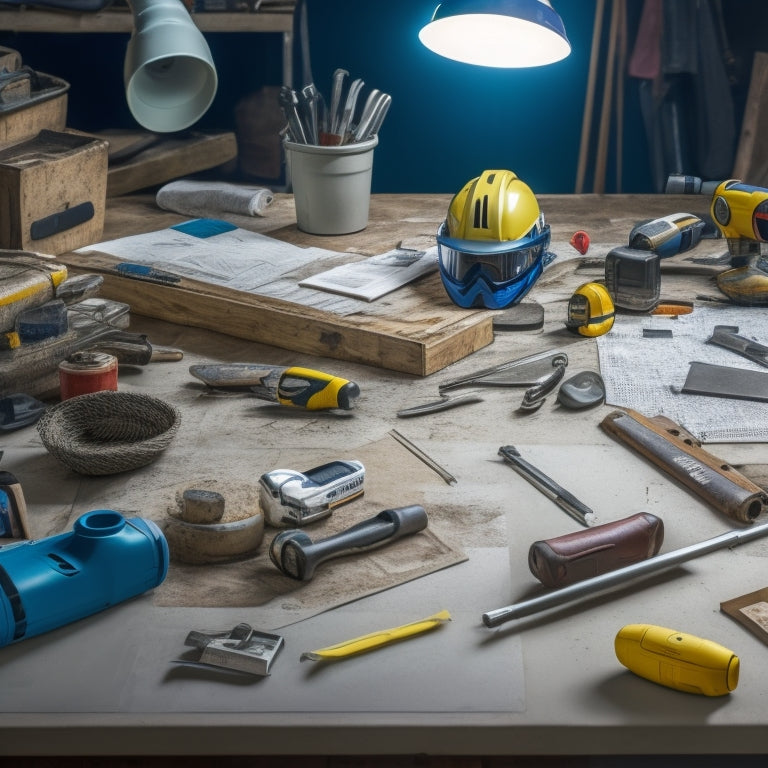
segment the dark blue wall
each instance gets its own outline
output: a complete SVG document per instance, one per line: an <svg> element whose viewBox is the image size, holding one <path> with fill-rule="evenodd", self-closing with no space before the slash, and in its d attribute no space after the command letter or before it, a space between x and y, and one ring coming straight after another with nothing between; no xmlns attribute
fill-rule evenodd
<svg viewBox="0 0 768 768"><path fill-rule="evenodd" d="M509 70L470 66L435 55L420 44L417 31L430 19L436 0L395 0L388 2L353 2L349 0L307 0L314 81L327 94L335 67L348 69L351 77L362 77L366 85L390 92L394 100L380 135L374 166L374 192L454 192L484 169L501 168L513 170L538 193L574 192L596 1L592 0L554 0L553 5L563 18L573 53L561 62L537 68ZM650 191L642 130L636 118L629 121L630 152L625 159L624 191ZM608 191L615 191L614 179L607 180ZM607 10L603 27L607 29L610 14ZM633 103L631 87L626 99Z"/></svg>
<svg viewBox="0 0 768 768"><path fill-rule="evenodd" d="M417 31L429 20L437 0L306 0L314 81L328 97L333 70L340 66L366 82L363 98L372 87L390 92L394 101L381 132L374 165L373 192L453 193L486 168L512 169L538 193L574 192L596 0L553 0L553 5L563 18L573 50L566 60L539 68L508 70L474 67L441 58L420 45ZM120 127L137 127L125 104L122 82L122 63L128 36L94 34L54 35L0 34L0 44L20 49L25 62L36 69L56 75L70 82L69 125L86 131ZM239 99L265 85L281 84L281 41L279 35L211 34L208 38L220 76L220 88L210 112L198 123L200 128L233 130L235 106ZM617 187L613 144L610 155L605 191L653 192L646 142L637 102L636 81L627 78L622 188ZM630 50L643 0L628 0ZM594 153L587 167L585 191L591 191ZM612 2L607 2L604 29L606 34ZM596 106L602 102L602 89L597 87ZM748 0L732 0L734 10Z"/></svg>

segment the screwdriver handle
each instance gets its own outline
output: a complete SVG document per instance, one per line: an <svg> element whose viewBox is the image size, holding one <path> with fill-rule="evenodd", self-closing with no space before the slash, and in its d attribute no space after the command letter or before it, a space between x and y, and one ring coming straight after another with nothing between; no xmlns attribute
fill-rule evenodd
<svg viewBox="0 0 768 768"><path fill-rule="evenodd" d="M316 410L340 408L346 410L353 409L355 401L360 393L359 386L355 383L343 378L312 369L294 366L286 369L280 378L277 390L277 400L281 405L302 407L308 410Z"/></svg>

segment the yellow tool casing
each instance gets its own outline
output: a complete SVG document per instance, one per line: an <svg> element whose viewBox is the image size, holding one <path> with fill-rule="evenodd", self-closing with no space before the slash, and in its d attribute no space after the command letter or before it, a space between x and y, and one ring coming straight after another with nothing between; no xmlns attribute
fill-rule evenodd
<svg viewBox="0 0 768 768"><path fill-rule="evenodd" d="M607 333L613 326L615 314L615 308L611 295L604 284L593 282L583 284L576 289L569 302L566 326L569 330L583 336L594 337Z"/></svg>
<svg viewBox="0 0 768 768"><path fill-rule="evenodd" d="M312 369L298 366L287 367L280 379L276 397L280 404L288 406L299 406L311 410L331 409L338 408L350 409L359 392L357 385L343 378Z"/></svg>
<svg viewBox="0 0 768 768"><path fill-rule="evenodd" d="M710 208L711 215L725 237L730 240L746 239L758 242L768 242L768 189L742 183L738 180L731 179L721 183L714 192Z"/></svg>
<svg viewBox="0 0 768 768"><path fill-rule="evenodd" d="M730 650L712 641L664 627L648 624L629 624L620 630L615 639L615 650L618 660L626 667L637 675L662 685L682 691L710 696L721 696L729 693L737 687L739 675L739 658Z"/></svg>

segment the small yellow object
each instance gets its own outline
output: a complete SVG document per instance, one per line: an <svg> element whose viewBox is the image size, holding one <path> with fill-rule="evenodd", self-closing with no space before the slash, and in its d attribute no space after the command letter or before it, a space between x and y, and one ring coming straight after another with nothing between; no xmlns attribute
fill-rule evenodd
<svg viewBox="0 0 768 768"><path fill-rule="evenodd" d="M737 687L739 675L739 658L732 651L712 641L671 629L648 624L633 624L622 627L615 639L615 650L618 660L635 674L662 685L682 691L710 696L726 695Z"/></svg>
<svg viewBox="0 0 768 768"><path fill-rule="evenodd" d="M343 378L312 369L298 366L293 366L286 368L280 379L276 396L279 403L286 406L299 406L311 410L342 408L350 409L359 392L357 385Z"/></svg>
<svg viewBox="0 0 768 768"><path fill-rule="evenodd" d="M590 337L600 336L610 331L614 323L615 309L611 295L604 284L593 282L587 282L578 287L569 301L566 327L570 330L583 336Z"/></svg>
<svg viewBox="0 0 768 768"><path fill-rule="evenodd" d="M17 331L9 331L2 334L0 338L0 349L16 349L21 346L21 340Z"/></svg>
<svg viewBox="0 0 768 768"><path fill-rule="evenodd" d="M320 661L340 659L380 647L411 636L429 631L452 619L448 610L443 610L427 618L391 629L381 630L314 651L302 653L300 660Z"/></svg>

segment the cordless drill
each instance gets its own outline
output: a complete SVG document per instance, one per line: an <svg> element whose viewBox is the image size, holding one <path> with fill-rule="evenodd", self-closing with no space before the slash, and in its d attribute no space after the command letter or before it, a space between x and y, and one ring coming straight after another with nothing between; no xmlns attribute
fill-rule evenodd
<svg viewBox="0 0 768 768"><path fill-rule="evenodd" d="M727 241L732 268L718 275L717 284L721 291L735 303L752 306L768 306L768 251L763 244L768 243L768 189L731 179L718 183L712 192L710 211L713 220ZM667 183L667 192L709 192L712 186L704 183L694 177L670 176Z"/></svg>

